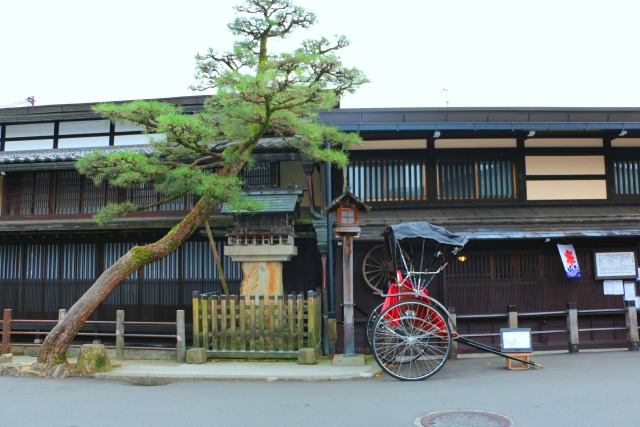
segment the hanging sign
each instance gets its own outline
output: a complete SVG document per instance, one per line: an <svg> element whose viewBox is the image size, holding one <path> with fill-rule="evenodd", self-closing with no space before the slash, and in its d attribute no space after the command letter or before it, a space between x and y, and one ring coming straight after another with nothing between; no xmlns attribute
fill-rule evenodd
<svg viewBox="0 0 640 427"><path fill-rule="evenodd" d="M576 253L573 245L569 244L557 244L558 250L563 263L566 274L568 278L577 278L581 277Z"/></svg>

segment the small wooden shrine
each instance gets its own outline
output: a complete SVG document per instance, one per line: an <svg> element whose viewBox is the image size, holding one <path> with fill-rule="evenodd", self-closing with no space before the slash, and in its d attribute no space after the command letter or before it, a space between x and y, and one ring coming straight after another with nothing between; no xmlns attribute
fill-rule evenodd
<svg viewBox="0 0 640 427"><path fill-rule="evenodd" d="M289 260L297 254L297 248L294 244L294 223L299 211L299 205L303 190L293 187L283 189L275 189L247 192L246 196L258 207L256 211L243 211L234 209L231 205L223 204L222 213L234 215L234 226L227 234L228 241L225 250L225 255L230 256L232 260L242 262L243 280L240 287L240 294L245 295L282 295L283 291L282 274L282 263Z"/></svg>

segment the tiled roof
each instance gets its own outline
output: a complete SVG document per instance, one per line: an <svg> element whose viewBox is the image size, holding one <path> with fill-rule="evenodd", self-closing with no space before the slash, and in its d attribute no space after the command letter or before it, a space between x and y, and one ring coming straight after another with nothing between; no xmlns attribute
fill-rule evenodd
<svg viewBox="0 0 640 427"><path fill-rule="evenodd" d="M0 165L30 163L59 162L73 162L86 155L96 150L104 152L114 152L133 151L146 154L150 154L154 151L150 146L142 145L136 145L134 146L106 147L72 148L64 149L53 149L22 151L0 152ZM283 143L282 138L262 138L258 144L257 149L266 151L282 149Z"/></svg>
<svg viewBox="0 0 640 427"><path fill-rule="evenodd" d="M303 190L295 189L280 189L276 190L268 190L257 192L246 192L247 198L259 205L258 213L291 213L295 211L296 206L299 202L299 198ZM223 204L221 212L224 214L231 214L249 212L234 210L231 204Z"/></svg>
<svg viewBox="0 0 640 427"><path fill-rule="evenodd" d="M119 147L96 147L84 148L62 149L56 149L4 152L0 152L0 164L30 163L53 162L62 162L75 161L82 157L96 150L107 152L112 152L133 151L150 154L153 150L147 146L123 146Z"/></svg>

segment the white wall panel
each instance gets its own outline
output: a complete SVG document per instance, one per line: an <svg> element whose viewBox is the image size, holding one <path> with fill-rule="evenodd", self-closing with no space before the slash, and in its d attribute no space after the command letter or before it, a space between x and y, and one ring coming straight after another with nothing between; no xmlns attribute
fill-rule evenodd
<svg viewBox="0 0 640 427"><path fill-rule="evenodd" d="M110 128L109 121L105 120L92 120L90 121L82 121L64 122L60 122L59 129L59 134L62 135L77 134L100 133L108 133Z"/></svg>
<svg viewBox="0 0 640 427"><path fill-rule="evenodd" d="M49 123L42 123L22 125L10 125L6 126L6 137L9 138L21 137L42 136L49 136L54 134L54 123L53 122Z"/></svg>

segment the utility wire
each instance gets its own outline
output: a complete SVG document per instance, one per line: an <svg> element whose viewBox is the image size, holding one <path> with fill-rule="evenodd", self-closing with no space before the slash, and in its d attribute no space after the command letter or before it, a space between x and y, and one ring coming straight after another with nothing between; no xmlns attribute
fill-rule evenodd
<svg viewBox="0 0 640 427"><path fill-rule="evenodd" d="M26 104L30 104L30 106L34 106L35 104L35 97L31 96L29 97L28 97L24 100L15 102L10 104L0 106L0 108L5 108L16 107L26 103Z"/></svg>

